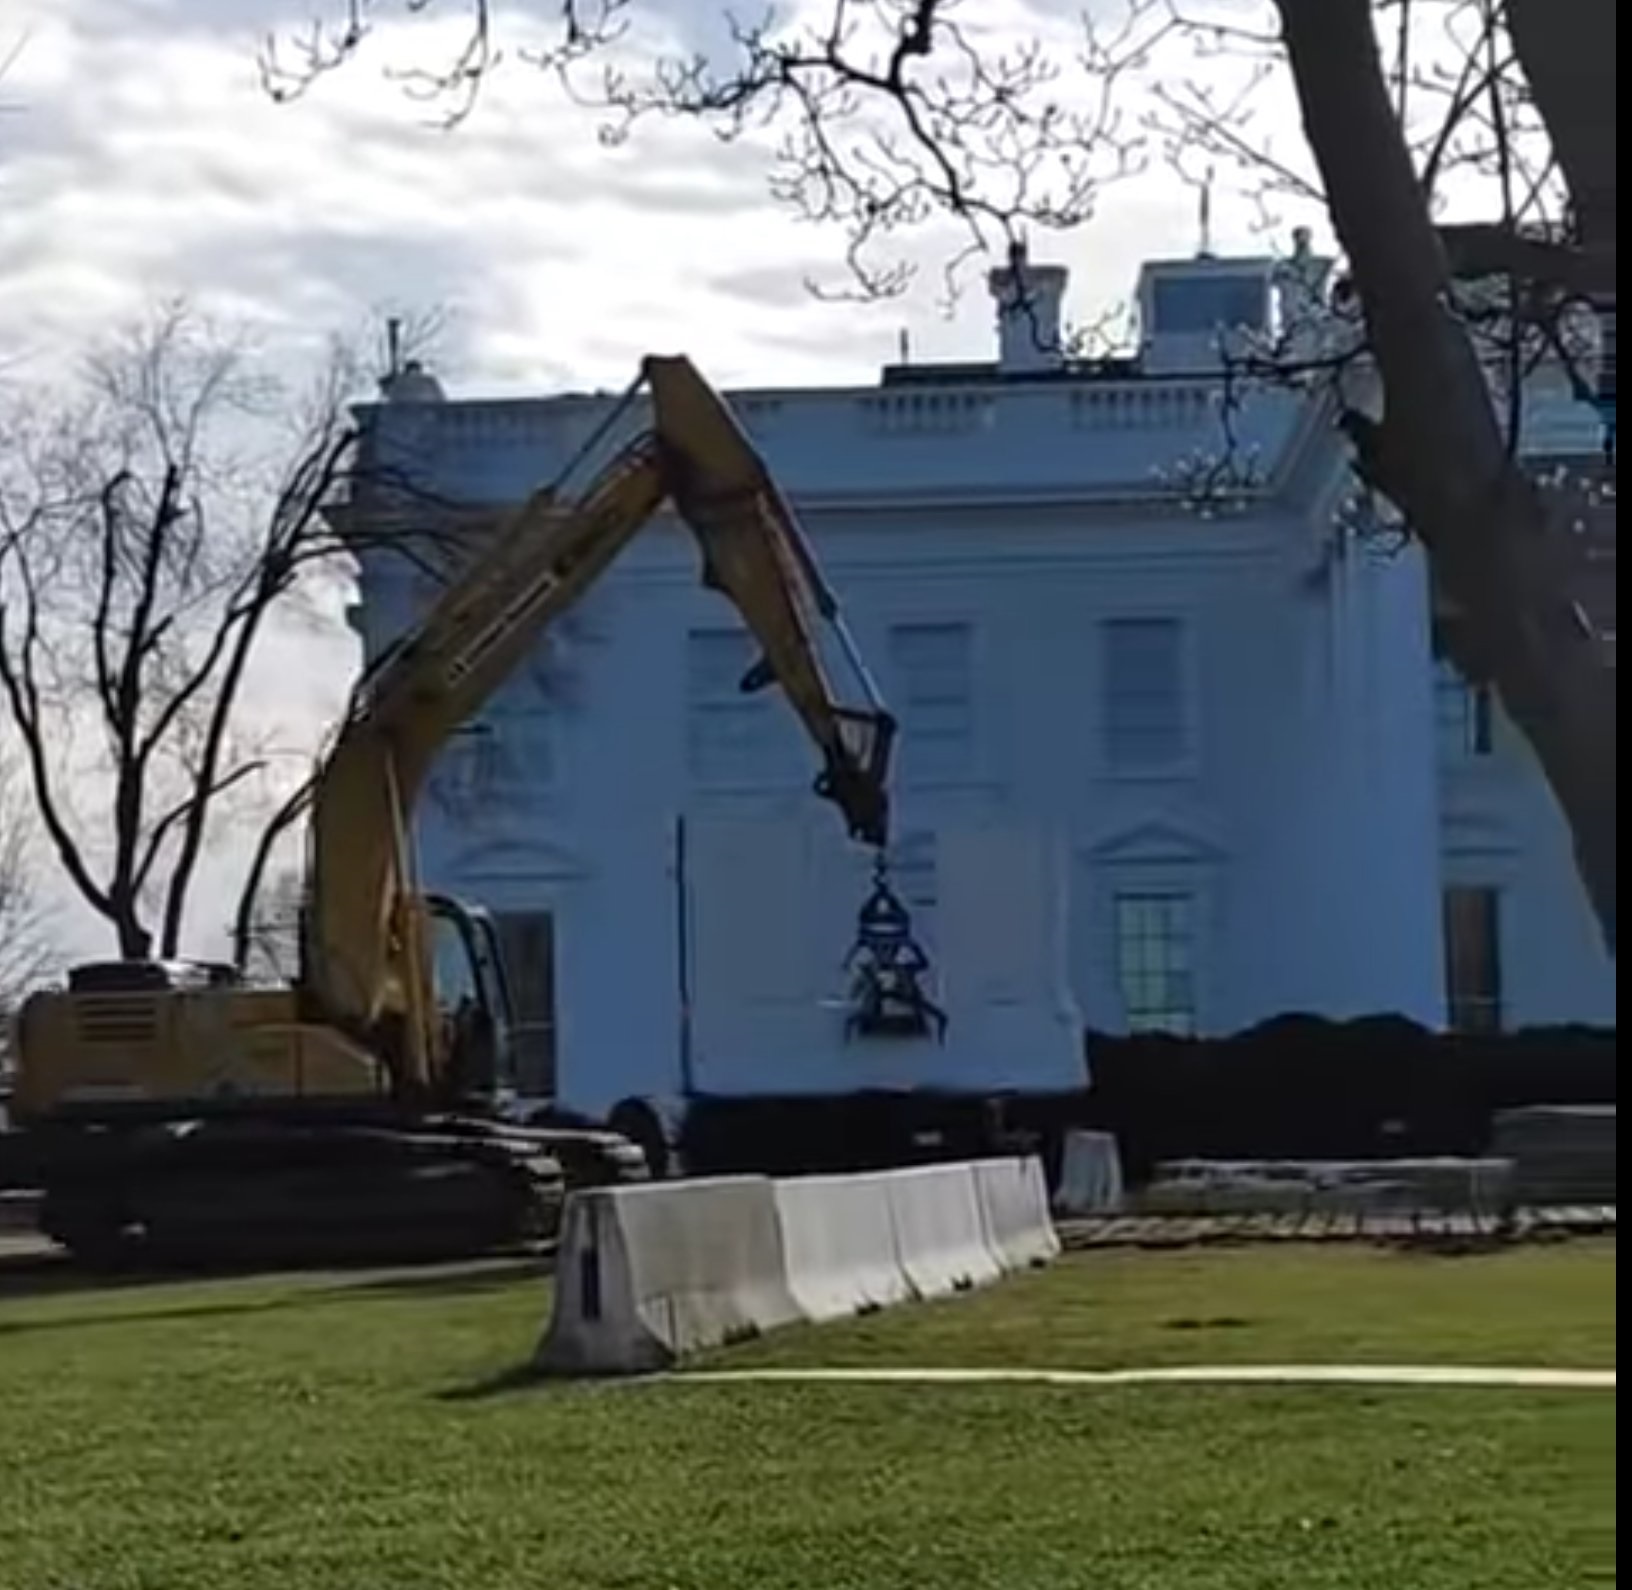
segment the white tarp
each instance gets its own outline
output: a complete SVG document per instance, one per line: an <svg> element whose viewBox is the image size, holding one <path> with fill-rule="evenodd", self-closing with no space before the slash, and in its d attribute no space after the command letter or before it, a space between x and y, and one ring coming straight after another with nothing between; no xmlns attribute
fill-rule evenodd
<svg viewBox="0 0 1632 1590"><path fill-rule="evenodd" d="M1026 824L950 825L939 834L937 967L950 1020L943 1061L948 1079L969 1092L1080 1090L1089 1080L1083 1040L1083 1017L1073 992L1070 972L1069 877L1059 832Z"/></svg>
<svg viewBox="0 0 1632 1590"><path fill-rule="evenodd" d="M1069 881L1060 833L1011 824L950 822L903 832L896 881L932 966L926 989L950 1017L946 1036L876 1041L847 1032L852 976L844 967L871 884L867 858L826 811L799 807L777 814L713 810L687 814L684 913L691 992L692 1086L710 1094L836 1094L856 1090L934 1088L973 1093L1073 1091L1087 1084L1082 1018L1071 989Z"/></svg>

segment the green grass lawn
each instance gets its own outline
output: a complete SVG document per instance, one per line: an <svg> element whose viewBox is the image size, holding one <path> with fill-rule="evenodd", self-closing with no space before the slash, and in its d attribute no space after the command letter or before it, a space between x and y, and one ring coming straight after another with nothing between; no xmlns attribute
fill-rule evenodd
<svg viewBox="0 0 1632 1590"><path fill-rule="evenodd" d="M1266 1246L1249 1252L1204 1248L1158 1253L1127 1248L1086 1255L944 1305L908 1309L824 1327L780 1332L719 1359L735 1367L917 1365L1095 1369L1185 1363L1447 1363L1595 1368L1614 1365L1615 1272L1613 1243L1505 1249L1469 1258L1440 1258L1368 1246Z"/></svg>
<svg viewBox="0 0 1632 1590"><path fill-rule="evenodd" d="M548 1308L545 1282L511 1268L392 1277L332 1276L0 1296L0 1586L7 1590L305 1590L444 1590L917 1590L1581 1590L1614 1583L1614 1397L1601 1394L1247 1389L722 1385L506 1386L505 1373L527 1358ZM1614 1363L1614 1244L1576 1244L1456 1260L1333 1249L1086 1255L975 1297L765 1341L723 1356L734 1363L1042 1363L1072 1366L1267 1358L1555 1363L1576 1367Z"/></svg>

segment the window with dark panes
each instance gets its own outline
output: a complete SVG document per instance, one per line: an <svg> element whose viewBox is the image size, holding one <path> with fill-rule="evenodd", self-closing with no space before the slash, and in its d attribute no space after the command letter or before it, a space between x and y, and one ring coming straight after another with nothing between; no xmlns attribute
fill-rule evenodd
<svg viewBox="0 0 1632 1590"><path fill-rule="evenodd" d="M1192 1035L1197 1029L1195 911L1194 897L1181 891L1125 892L1116 894L1114 927L1117 977L1129 1032L1164 1032L1180 1035Z"/></svg>
<svg viewBox="0 0 1632 1590"><path fill-rule="evenodd" d="M1491 690L1484 685L1470 686L1449 661L1442 659L1436 664L1435 685L1436 736L1441 760L1451 762L1492 755L1494 705Z"/></svg>
<svg viewBox="0 0 1632 1590"><path fill-rule="evenodd" d="M1163 771L1184 762L1190 750L1189 711L1186 696L1183 626L1179 620L1167 618L1120 618L1107 621L1103 629L1103 727L1108 764L1116 771Z"/></svg>
<svg viewBox="0 0 1632 1590"><path fill-rule="evenodd" d="M687 669L688 759L693 778L706 786L759 782L780 772L787 741L777 714L788 710L775 685L749 694L741 689L742 680L759 659L759 648L747 631L738 628L698 629L688 635Z"/></svg>
<svg viewBox="0 0 1632 1590"><path fill-rule="evenodd" d="M894 701L901 723L904 765L914 778L933 780L959 777L971 771L974 755L973 638L970 624L962 622L916 622L894 625L890 632L890 654L895 686Z"/></svg>
<svg viewBox="0 0 1632 1590"><path fill-rule="evenodd" d="M926 949L933 947L936 935L939 894L937 839L933 829L903 833L890 847L890 874L895 892L911 913L915 936Z"/></svg>
<svg viewBox="0 0 1632 1590"><path fill-rule="evenodd" d="M1476 887L1451 887L1444 894L1444 941L1449 1024L1453 1031L1481 1033L1500 1031L1503 1025L1503 999L1500 931L1500 894L1495 888Z"/></svg>
<svg viewBox="0 0 1632 1590"><path fill-rule="evenodd" d="M557 1084L557 1043L554 916L547 911L496 912L493 917L503 956L512 999L518 1087L523 1093L535 1096L553 1096Z"/></svg>

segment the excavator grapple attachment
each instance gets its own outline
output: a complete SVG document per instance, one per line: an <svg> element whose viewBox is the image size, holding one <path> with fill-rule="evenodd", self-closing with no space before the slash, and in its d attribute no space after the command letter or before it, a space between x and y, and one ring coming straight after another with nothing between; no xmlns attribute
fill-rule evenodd
<svg viewBox="0 0 1632 1590"><path fill-rule="evenodd" d="M927 955L914 936L910 912L890 884L886 858L881 851L876 857L872 889L859 912L857 937L844 963L852 975L849 1012L845 1024L846 1039L859 1037L923 1038L933 1031L937 1041L944 1041L949 1018L925 988L924 980L931 966Z"/></svg>

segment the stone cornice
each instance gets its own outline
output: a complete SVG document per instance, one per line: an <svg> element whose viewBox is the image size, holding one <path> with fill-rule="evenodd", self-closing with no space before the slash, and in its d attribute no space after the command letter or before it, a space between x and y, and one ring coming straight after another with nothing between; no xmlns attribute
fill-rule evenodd
<svg viewBox="0 0 1632 1590"><path fill-rule="evenodd" d="M732 393L729 401L789 495L807 512L846 512L874 506L933 509L952 503L1015 507L1048 503L1119 506L1180 499L1172 474L1195 454L1222 449L1217 380L1192 375L1129 379ZM383 453L397 452L449 495L505 501L554 476L584 446L611 407L610 399L572 398L369 406L360 411ZM1299 394L1270 385L1253 390L1237 420L1245 444L1259 454L1263 480L1273 479L1307 400ZM584 463L586 471L648 419L638 403Z"/></svg>

